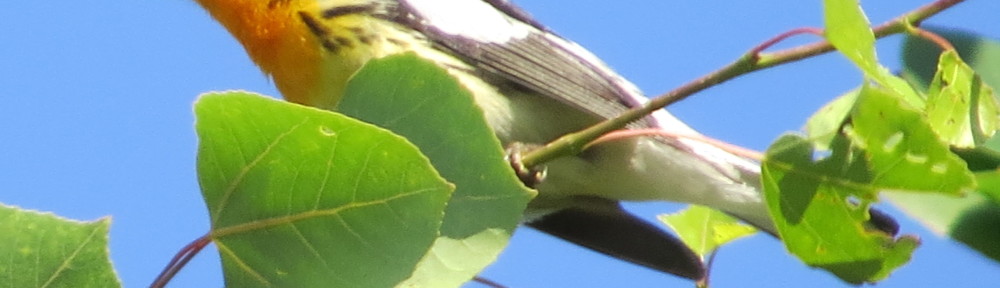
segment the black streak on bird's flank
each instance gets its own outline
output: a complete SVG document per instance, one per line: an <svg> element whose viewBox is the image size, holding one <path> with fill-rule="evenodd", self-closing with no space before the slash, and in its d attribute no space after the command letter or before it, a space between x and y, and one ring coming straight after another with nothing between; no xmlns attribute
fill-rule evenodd
<svg viewBox="0 0 1000 288"><path fill-rule="evenodd" d="M354 34L354 38L355 36L361 44L370 45L375 42L376 36L373 34L369 33L364 29L360 27L348 27L347 30Z"/></svg>
<svg viewBox="0 0 1000 288"><path fill-rule="evenodd" d="M308 13L303 11L298 11L299 16L303 22L317 38L321 43L322 46L327 50L335 53L339 49L338 44L330 41L329 37L330 31L324 26L320 24L318 20Z"/></svg>
<svg viewBox="0 0 1000 288"><path fill-rule="evenodd" d="M336 42L337 47L343 47L352 48L354 47L352 42L350 38L344 37L336 36L334 37L333 38L334 42Z"/></svg>
<svg viewBox="0 0 1000 288"><path fill-rule="evenodd" d="M346 29L354 34L360 43L370 45L373 43L376 36L366 32L363 28L357 27L350 27Z"/></svg>
<svg viewBox="0 0 1000 288"><path fill-rule="evenodd" d="M356 14L373 14L377 8L378 8L376 4L369 4L367 5L349 5L336 7L328 9L323 11L322 16L325 19L330 19L341 16L345 15Z"/></svg>

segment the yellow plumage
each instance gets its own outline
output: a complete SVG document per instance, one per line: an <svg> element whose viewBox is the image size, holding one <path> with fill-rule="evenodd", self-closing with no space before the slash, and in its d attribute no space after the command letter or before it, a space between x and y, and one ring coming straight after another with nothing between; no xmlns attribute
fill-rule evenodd
<svg viewBox="0 0 1000 288"><path fill-rule="evenodd" d="M361 65L357 63L335 63L327 53L321 49L321 44L300 19L299 11L316 11L318 7L317 1L263 0L196 0L244 46L251 59L267 74L272 77L277 87L288 101L318 107L329 108L336 104L336 99L328 99L330 95L338 95L351 72L331 71L337 69L346 69L355 70ZM336 67L348 65L353 67Z"/></svg>

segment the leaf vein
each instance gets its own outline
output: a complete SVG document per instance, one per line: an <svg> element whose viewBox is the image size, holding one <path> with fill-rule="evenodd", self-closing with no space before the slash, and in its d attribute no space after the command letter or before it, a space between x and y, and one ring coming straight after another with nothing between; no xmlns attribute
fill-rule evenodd
<svg viewBox="0 0 1000 288"><path fill-rule="evenodd" d="M262 152L258 154L256 158L242 168L233 179L225 190L222 197L219 202L218 206L216 206L214 215L220 215L224 208L228 205L228 201L239 185L251 170L263 159L270 154L273 148L277 146L283 139L291 134L309 121L309 118L305 118L303 121L293 126L285 132L276 136L265 148ZM215 222L222 218L223 217L216 217ZM217 223L213 223L214 226Z"/></svg>
<svg viewBox="0 0 1000 288"><path fill-rule="evenodd" d="M436 189L432 188L425 188L392 196L387 198L370 201L349 203L335 208L306 211L295 214L257 220L252 221L227 227L217 228L212 231L213 238L220 238L226 236L285 224L315 218L327 216L338 216L342 212L351 209L362 208L370 206L383 204L394 200L412 196L416 196Z"/></svg>
<svg viewBox="0 0 1000 288"><path fill-rule="evenodd" d="M100 230L97 226L93 226L91 233L76 248L60 265L53 273L46 282L39 287L47 287L55 281L55 279L65 271L69 269L71 262L80 254L81 250L94 240Z"/></svg>

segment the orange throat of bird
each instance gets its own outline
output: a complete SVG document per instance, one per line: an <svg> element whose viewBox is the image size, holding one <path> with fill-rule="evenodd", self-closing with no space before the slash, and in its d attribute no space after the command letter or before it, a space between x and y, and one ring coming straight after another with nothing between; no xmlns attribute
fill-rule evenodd
<svg viewBox="0 0 1000 288"><path fill-rule="evenodd" d="M317 39L299 19L298 12L307 9L316 9L315 1L283 0L196 0L242 44L252 60L268 75L272 78L285 99L292 102L323 108L333 108L343 90L343 83L330 84L338 79L326 79L323 66L325 55Z"/></svg>

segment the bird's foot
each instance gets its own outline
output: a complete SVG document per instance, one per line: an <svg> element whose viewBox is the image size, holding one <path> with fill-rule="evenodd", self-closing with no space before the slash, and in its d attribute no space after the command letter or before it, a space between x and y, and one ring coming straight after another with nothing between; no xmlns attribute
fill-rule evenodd
<svg viewBox="0 0 1000 288"><path fill-rule="evenodd" d="M505 158L513 169L515 173L524 185L530 188L533 188L543 180L546 172L544 167L529 167L525 166L522 160L523 153L533 150L538 146L518 142L514 142L508 146L505 150L506 153Z"/></svg>

